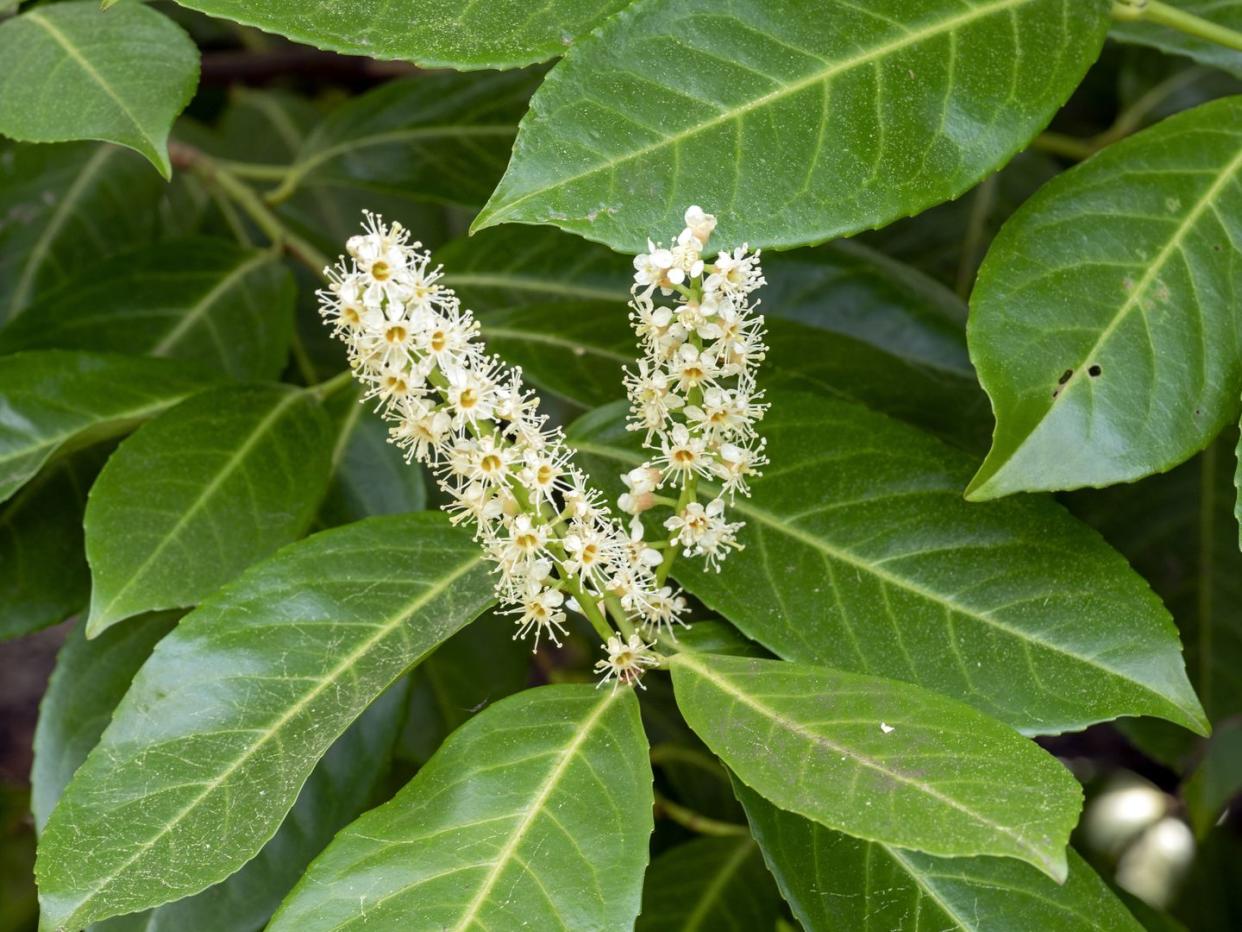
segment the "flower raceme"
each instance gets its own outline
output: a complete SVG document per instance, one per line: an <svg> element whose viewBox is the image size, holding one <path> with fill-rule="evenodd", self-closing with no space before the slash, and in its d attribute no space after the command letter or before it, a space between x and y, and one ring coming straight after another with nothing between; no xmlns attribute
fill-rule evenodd
<svg viewBox="0 0 1242 932"><path fill-rule="evenodd" d="M763 460L750 425L763 412L753 388L753 364L762 357L761 320L752 316L745 297L763 282L755 258L743 248L706 266L699 257L715 219L692 207L676 251L655 249L636 260L635 313L665 323L641 333L647 354L638 367L665 381L654 403L662 413L642 421L660 441L661 455L648 468L629 474L622 508L634 515L662 484L680 483L684 502L667 527L675 531L664 555L646 543L637 517L627 534L573 460L562 431L538 412L538 398L523 384L521 372L486 352L475 317L441 281L442 271L401 225L367 213L363 234L349 238L346 256L325 271L330 287L319 292L322 316L346 347L352 373L390 425L390 439L411 459L426 464L450 500L446 508L454 524L469 523L495 567L497 595L516 622L516 636L561 643L569 609L584 614L599 633L608 658L595 665L605 681L638 685L641 674L661 661L652 648L660 632L679 624L686 603L664 580L677 545L714 563L733 546L737 526L723 522L720 496L704 507L692 500L696 477L718 479L724 496L745 489L745 480ZM662 312L649 299L656 288L685 288L687 299L678 309ZM632 375L631 398L642 389Z"/></svg>
<svg viewBox="0 0 1242 932"><path fill-rule="evenodd" d="M682 490L673 515L665 523L671 548L679 546L686 557L702 556L715 570L730 551L741 547L735 537L742 524L727 522L724 507L738 494L749 494L749 481L767 461L754 426L767 410L755 385L756 368L765 356L764 321L750 295L765 283L757 252L744 246L719 254L710 265L701 257L717 221L696 206L685 214L686 226L670 249L649 242L648 252L635 257L630 318L643 355L625 381L631 407L628 428L645 432L645 446L657 456L623 476L627 489L618 506L635 517L657 503L656 492L668 485ZM698 501L698 480L718 482L719 492L705 505ZM672 308L655 301L657 289L662 297L676 296Z"/></svg>

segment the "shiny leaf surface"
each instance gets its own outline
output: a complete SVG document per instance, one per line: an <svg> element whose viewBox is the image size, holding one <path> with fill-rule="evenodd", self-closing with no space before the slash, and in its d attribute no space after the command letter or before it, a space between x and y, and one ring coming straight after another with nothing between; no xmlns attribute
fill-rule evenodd
<svg viewBox="0 0 1242 932"><path fill-rule="evenodd" d="M901 929L910 932L985 932L998 928L1013 932L1140 932L1141 927L1084 860L1070 850L1068 879L1059 885L1030 867L1008 859L979 857L946 859L849 837L775 806L736 780L735 789L745 808L753 832L788 904L805 929Z"/></svg>
<svg viewBox="0 0 1242 932"><path fill-rule="evenodd" d="M199 77L198 50L187 34L169 18L140 3L126 3L105 14L93 0L80 0L31 9L0 24L0 133L28 142L98 139L122 144L146 156L166 178L172 173L167 151L167 137L173 121L193 95Z"/></svg>
<svg viewBox="0 0 1242 932"><path fill-rule="evenodd" d="M87 556L91 567L92 589L87 634L90 638L126 617L150 610L192 606L253 563L300 536L307 529L330 475L330 422L311 394L286 386L233 386L202 393L155 418L118 447L92 488L84 520Z"/></svg>
<svg viewBox="0 0 1242 932"><path fill-rule="evenodd" d="M1146 583L1100 538L1049 500L1029 499L974 505L960 499L973 459L915 430L856 406L807 394L771 392L772 410L760 425L772 464L753 486L754 498L736 500L732 514L748 524L738 537L748 548L719 573L704 571L695 560L675 562L673 573L687 589L749 636L788 659L910 681L961 699L1027 733L1055 733L1123 715L1155 715L1201 731L1204 715L1186 677L1175 628ZM603 408L584 417L569 432L598 484L617 492L616 474L641 462L640 438L624 430L621 408Z"/></svg>
<svg viewBox="0 0 1242 932"><path fill-rule="evenodd" d="M987 854L1023 860L1061 883L1066 877L1066 845L1081 808L1082 791L1068 770L1032 742L968 706L911 684L796 663L683 652L669 660L677 701L690 726L743 782L782 808L857 837L948 856Z"/></svg>
<svg viewBox="0 0 1242 932"><path fill-rule="evenodd" d="M587 685L558 685L530 689L495 704L458 729L414 779L389 803L369 813L342 832L315 862L269 926L270 932L357 929L452 929L525 927L562 930L631 928L637 915L652 823L651 775L637 701L630 689L603 690Z"/></svg>
<svg viewBox="0 0 1242 932"><path fill-rule="evenodd" d="M533 10L524 0L389 0L353 0L346 11L333 0L267 0L261 4L240 0L176 0L183 6L260 28L320 48L383 59L411 60L422 66L458 69L511 68L556 57L579 35L625 4L626 0L548 0Z"/></svg>
<svg viewBox="0 0 1242 932"><path fill-rule="evenodd" d="M37 870L46 922L72 927L158 905L201 891L233 873L258 852L279 827L317 761L348 725L403 672L476 616L492 601L492 583L470 534L452 529L441 516L425 514L372 519L310 537L252 568L185 618L144 665L99 743L73 779L45 827Z"/></svg>
<svg viewBox="0 0 1242 932"><path fill-rule="evenodd" d="M1242 237L1242 96L1222 99L1182 113L1113 146L1046 185L1013 216L992 245L972 295L969 334L972 357L998 418L991 451L967 490L972 499L988 499L1018 491L1098 486L1131 480L1170 468L1204 447L1224 425L1237 420L1242 371L1237 307L1242 291L1242 267L1235 258Z"/></svg>
<svg viewBox="0 0 1242 932"><path fill-rule="evenodd" d="M674 236L686 206L695 202L720 216L720 241L783 247L813 243L871 228L953 198L1010 159L1049 121L1098 54L1108 23L1105 0L875 0L867 4L830 0L808 6L795 0L736 0L723 7L705 7L701 0L638 0L572 47L532 99L505 176L475 223L476 230L504 222L547 223L626 251L638 250L652 235Z"/></svg>

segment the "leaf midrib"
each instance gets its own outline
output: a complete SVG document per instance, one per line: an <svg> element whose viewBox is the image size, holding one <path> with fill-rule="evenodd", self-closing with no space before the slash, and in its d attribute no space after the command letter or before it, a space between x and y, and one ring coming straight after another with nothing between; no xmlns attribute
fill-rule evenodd
<svg viewBox="0 0 1242 932"><path fill-rule="evenodd" d="M664 147L677 144L700 133L732 121L763 107L798 93L821 82L828 81L842 73L947 33L952 34L958 29L979 20L1032 3L1037 0L994 0L989 4L973 8L969 11L920 29L907 30L900 38L879 45L859 54L840 60L795 81L745 103L722 111L716 116L621 155L593 165L585 170L530 191L511 200L491 212L484 210L475 221L473 228L482 229L481 221L493 225L512 213L523 202L557 188L561 188L602 171L613 169L618 165L638 159Z"/></svg>
<svg viewBox="0 0 1242 932"><path fill-rule="evenodd" d="M702 927L703 922L707 917L713 903L719 899L727 882L740 870L755 849L756 843L753 838L747 837L740 842L702 892L692 911L686 918L681 932L698 932Z"/></svg>
<svg viewBox="0 0 1242 932"><path fill-rule="evenodd" d="M1003 469L1021 447L1053 413L1075 383L1091 386L1091 382L1080 377L1086 366L1099 352L1134 309L1141 306L1148 292L1176 251L1180 250L1183 241L1197 225L1202 216L1215 202L1220 194L1242 168L1242 150L1238 155L1224 168L1179 225L1090 348L1072 368L1072 374L1061 391L1048 403L1048 407L1006 459L980 486L984 485Z"/></svg>
<svg viewBox="0 0 1242 932"><path fill-rule="evenodd" d="M255 446L266 434L287 408L304 399L300 391L290 391L252 428L245 440L225 462L210 481L188 505L171 528L137 568L130 572L126 581L98 611L92 611L87 629L101 630L92 623L100 619L108 619L110 613L126 592L142 579L154 561L160 557L168 545L205 506L223 484L241 465Z"/></svg>
<svg viewBox="0 0 1242 932"><path fill-rule="evenodd" d="M38 24L62 47L75 62L114 102L142 137L149 140L149 135L129 107L112 86L81 52L70 39L36 10L28 12L22 17Z"/></svg>
<svg viewBox="0 0 1242 932"><path fill-rule="evenodd" d="M526 814L514 830L499 853L483 884L472 899L465 912L454 928L454 932L463 932L476 920L484 902L505 868L512 859L518 847L536 818L543 810L549 797L559 784L581 747L594 730L595 726L619 695L625 694L623 690L615 689L604 692L602 700L582 723L571 741L562 751L559 759L544 781L529 807Z"/></svg>
<svg viewBox="0 0 1242 932"><path fill-rule="evenodd" d="M1012 839L1020 849L1029 853L1041 864L1052 867L1051 860L1028 840L1008 826L998 823L967 805L946 795L930 785L892 769L858 750L842 745L786 716L757 698L734 685L725 674L700 663L691 652L681 652L669 662L691 668L705 680L762 716L791 732L808 740L814 744L826 746L834 752L850 758L860 765L907 785L952 808L978 823Z"/></svg>
<svg viewBox="0 0 1242 932"><path fill-rule="evenodd" d="M1141 681L1090 657L1073 653L1061 646L1012 627L988 612L965 606L949 597L925 588L911 580L895 575L852 554L838 549L809 533L781 521L778 516L756 507L750 499L738 498L732 506L735 510L782 534L793 538L830 558L871 575L888 584L911 593L963 616L975 619L1020 641L1033 643L1066 657L1122 679L1160 700L1181 708ZM644 461L641 456L569 437L569 442L574 448L590 453L638 465ZM716 489L713 483L703 482L703 488Z"/></svg>
<svg viewBox="0 0 1242 932"><path fill-rule="evenodd" d="M401 610L384 619L375 632L344 658L315 686L264 729L255 729L261 736L216 777L204 784L204 788L177 813L149 841L140 843L137 850L123 863L103 878L80 900L77 908L63 923L69 926L93 899L174 827L279 732L282 727L304 709L378 643L382 642L413 615L446 591L459 579L483 562L482 552L476 552L466 561L459 564L439 581L402 606Z"/></svg>

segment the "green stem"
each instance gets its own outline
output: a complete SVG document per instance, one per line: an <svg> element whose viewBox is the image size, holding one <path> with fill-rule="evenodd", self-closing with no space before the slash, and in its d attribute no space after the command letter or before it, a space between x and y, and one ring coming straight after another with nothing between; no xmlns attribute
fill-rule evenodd
<svg viewBox="0 0 1242 932"><path fill-rule="evenodd" d="M690 830L704 835L719 836L749 836L749 828L740 824L715 820L671 801L657 793L654 798L657 813Z"/></svg>
<svg viewBox="0 0 1242 932"><path fill-rule="evenodd" d="M1032 148L1051 154L1065 157L1080 161L1089 157L1097 150L1092 142L1053 132L1045 132L1036 137L1032 143Z"/></svg>
<svg viewBox="0 0 1242 932"><path fill-rule="evenodd" d="M318 400L324 400L352 383L353 374L351 370L347 369L323 381L308 386L306 391L313 393Z"/></svg>
<svg viewBox="0 0 1242 932"><path fill-rule="evenodd" d="M1197 38L1234 50L1242 51L1242 33L1200 17L1158 0L1115 0L1112 9L1113 18L1120 21L1143 21L1165 26Z"/></svg>
<svg viewBox="0 0 1242 932"><path fill-rule="evenodd" d="M263 201L253 189L233 174L206 157L198 157L193 165L206 179L226 195L275 243L279 244L292 256L321 276L330 261L312 245L292 231Z"/></svg>

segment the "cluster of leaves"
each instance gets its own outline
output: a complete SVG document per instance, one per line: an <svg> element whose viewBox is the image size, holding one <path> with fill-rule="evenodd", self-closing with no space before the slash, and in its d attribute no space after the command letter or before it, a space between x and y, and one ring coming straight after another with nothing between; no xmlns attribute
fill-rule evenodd
<svg viewBox="0 0 1242 932"><path fill-rule="evenodd" d="M0 244L0 637L19 637L78 614L41 709L32 784L42 921L48 929L632 928L779 928L788 913L807 929L1139 929L1139 921L1068 842L1083 801L1078 781L1034 740L1129 716L1131 740L1181 777L1193 823L1206 836L1240 780L1236 732L1198 739L1242 711L1242 590L1229 444L1242 393L1242 96L1236 96L1242 3L1188 1L1114 10L1108 0L549 0L537 9L515 0L185 0L180 6L329 50L453 69L385 81L353 97L245 90L195 96L201 46L221 43L221 23L169 6L0 2L1 132ZM719 575L679 559L672 569L701 617L644 692L593 688L584 637L532 659L491 614L492 582L475 542L428 506L422 477L392 449L313 319L315 276L369 205L418 232L482 323L485 340L552 400L585 467L610 496L643 453L624 423L620 367L633 357L624 252L679 224L689 202L720 216L715 241L804 250L768 254L767 474L736 507L746 548ZM1088 141L1040 134L1100 56L1112 36L1199 60L1113 55L1097 73L1120 84L1120 116ZM1042 493L1131 482L1195 457L1196 461L1137 485L1055 499ZM1030 146L1090 159L1068 169ZM274 40L229 25L257 53ZM875 229L859 243L814 244Z"/></svg>

